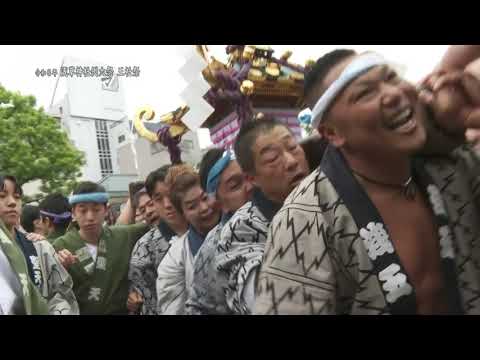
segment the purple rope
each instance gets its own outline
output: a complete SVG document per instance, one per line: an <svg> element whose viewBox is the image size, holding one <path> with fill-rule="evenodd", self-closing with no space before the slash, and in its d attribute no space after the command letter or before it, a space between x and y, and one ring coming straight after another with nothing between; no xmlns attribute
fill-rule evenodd
<svg viewBox="0 0 480 360"><path fill-rule="evenodd" d="M182 162L181 157L181 150L179 144L181 140L181 136L172 137L169 132L170 126L166 125L168 126L161 127L157 134L159 141L162 145L166 146L170 156L171 164L178 164Z"/></svg>
<svg viewBox="0 0 480 360"><path fill-rule="evenodd" d="M272 56L271 61L272 62L277 63L277 64L291 68L296 71L303 74L305 73L305 69L304 67L295 65L288 63L288 61L280 59L274 58Z"/></svg>

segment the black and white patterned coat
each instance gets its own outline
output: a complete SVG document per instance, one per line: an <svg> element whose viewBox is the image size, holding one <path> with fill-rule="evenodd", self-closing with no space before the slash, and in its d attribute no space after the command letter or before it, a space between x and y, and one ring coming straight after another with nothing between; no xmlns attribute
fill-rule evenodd
<svg viewBox="0 0 480 360"><path fill-rule="evenodd" d="M157 315L157 292L156 288L157 274L157 268L167 252L169 248L171 238L160 231L159 227L155 226L144 235L135 245L133 249L130 261L129 272L128 276L129 280L129 292L135 290L142 296L144 301L139 313L141 315Z"/></svg>
<svg viewBox="0 0 480 360"><path fill-rule="evenodd" d="M224 224L220 223L215 228L210 231L198 252L193 265L193 281L191 286L188 290L188 298L185 306L187 315L226 315L231 313L226 302L225 292L228 284L225 273L218 271L215 260L216 251Z"/></svg>
<svg viewBox="0 0 480 360"><path fill-rule="evenodd" d="M251 314L255 297L255 284L262 260L270 222L276 212L281 207L269 200L257 189L254 193L253 200L240 208L225 225L222 229L216 252L216 266L219 272L223 273L227 280L227 285L225 289L225 296L228 308L235 314Z"/></svg>
<svg viewBox="0 0 480 360"><path fill-rule="evenodd" d="M319 168L310 175L289 195L282 208L274 218L269 231L264 260L259 277L255 313L260 314L396 314L416 312L415 292L391 241L386 227L373 204L357 182L339 152L329 146ZM456 305L454 313L480 314L480 162L478 157L469 147L460 147L448 156L426 159L418 163L417 183L423 184L423 191L429 201L437 221L440 245L440 255L451 302Z"/></svg>

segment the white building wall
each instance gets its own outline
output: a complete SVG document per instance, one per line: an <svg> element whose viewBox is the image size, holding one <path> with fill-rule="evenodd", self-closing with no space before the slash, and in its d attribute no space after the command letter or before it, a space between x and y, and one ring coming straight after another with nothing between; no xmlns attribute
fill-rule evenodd
<svg viewBox="0 0 480 360"><path fill-rule="evenodd" d="M106 122L106 130L108 134L108 141L113 174L119 174L119 164L117 156L119 132L123 132L129 127L125 111L125 96L121 77L116 78L112 86L106 86L106 82L100 77L74 77L63 77L58 81L65 81L67 92L63 100L50 109L50 113L55 116L60 117L62 126L75 146L85 154L86 163L83 167L81 180L87 180L97 182L102 179L102 175L99 148L95 123L97 119ZM81 66L87 67L107 65L92 61L68 57L64 59L63 66Z"/></svg>
<svg viewBox="0 0 480 360"><path fill-rule="evenodd" d="M70 140L78 150L82 151L85 155L86 164L82 168L82 176L79 180L87 180L97 182L102 179L98 145L97 140L97 133L95 125L95 119L73 116L69 113L69 101L67 95L64 100L57 104L50 112L54 116L60 117L60 121ZM128 135L129 131L128 122L125 117L125 120L120 122L117 121L103 120L107 122L107 129L109 137L109 143L113 174L120 173L118 157L118 147L124 144L118 141L119 136L124 135L126 139L124 143L128 141Z"/></svg>
<svg viewBox="0 0 480 360"><path fill-rule="evenodd" d="M82 180L87 180L97 182L101 180L101 173L98 149L96 138L95 121L91 119L84 119L71 117L69 118L71 130L70 139L76 147L85 153L86 163L82 170Z"/></svg>
<svg viewBox="0 0 480 360"><path fill-rule="evenodd" d="M169 154L166 148L160 144L153 144L145 138L138 137L134 143L137 156L138 171L139 179L145 179L150 172L164 165L171 163ZM200 162L203 155L207 149L200 149L197 133L190 131L184 135L180 144L182 151L182 161L194 166ZM121 174L133 174L136 170L134 156L131 143L127 141L125 144L121 144L118 149L119 169Z"/></svg>

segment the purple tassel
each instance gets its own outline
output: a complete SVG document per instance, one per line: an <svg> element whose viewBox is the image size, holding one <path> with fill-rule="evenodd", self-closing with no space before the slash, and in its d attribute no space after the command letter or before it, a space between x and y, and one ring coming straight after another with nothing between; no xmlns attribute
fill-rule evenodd
<svg viewBox="0 0 480 360"><path fill-rule="evenodd" d="M169 132L170 126L167 125L161 128L157 133L159 141L162 145L166 146L170 156L171 164L178 164L182 163L181 156L181 150L179 144L181 140L181 136L172 137Z"/></svg>

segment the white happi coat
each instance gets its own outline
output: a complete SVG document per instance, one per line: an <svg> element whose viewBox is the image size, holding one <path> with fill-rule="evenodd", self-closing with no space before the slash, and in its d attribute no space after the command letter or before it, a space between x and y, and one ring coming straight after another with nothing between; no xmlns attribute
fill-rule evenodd
<svg viewBox="0 0 480 360"><path fill-rule="evenodd" d="M193 271L194 257L191 251L188 236L189 230L184 235L172 241L170 248L158 267L157 272L157 280L156 284L157 294L157 313L160 315L180 315L185 314L185 303L187 299L187 289L191 286L193 279Z"/></svg>
<svg viewBox="0 0 480 360"><path fill-rule="evenodd" d="M55 250L51 244L46 240L33 242L33 244L38 255L38 266L40 267L44 280L40 291L43 297L48 301L49 315L79 315L79 307L73 291L73 281L70 275L57 258Z"/></svg>

